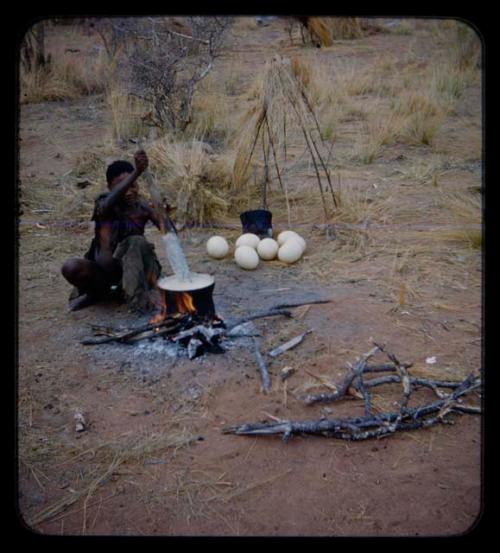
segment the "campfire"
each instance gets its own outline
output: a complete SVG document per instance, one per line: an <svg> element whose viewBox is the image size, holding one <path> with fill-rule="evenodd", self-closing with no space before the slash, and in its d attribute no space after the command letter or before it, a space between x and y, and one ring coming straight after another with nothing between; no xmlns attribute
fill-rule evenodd
<svg viewBox="0 0 500 553"><path fill-rule="evenodd" d="M160 295L160 304L161 312L154 317L150 322L153 323L161 321L169 316L178 315L191 315L196 318L208 321L217 317L215 313L215 308L212 296L215 283L214 279L208 275L198 275L193 283L184 283L181 287L179 282L171 277L160 279L157 285Z"/></svg>
<svg viewBox="0 0 500 553"><path fill-rule="evenodd" d="M188 357L192 359L206 352L223 354L224 350L220 344L220 330L225 328L224 322L216 314L212 296L215 283L214 279L209 275L194 275L189 283L181 283L174 277L168 277L160 279L157 286L160 298L160 312L151 319L150 323L154 328L155 334L161 334L164 338L178 343L187 349Z"/></svg>

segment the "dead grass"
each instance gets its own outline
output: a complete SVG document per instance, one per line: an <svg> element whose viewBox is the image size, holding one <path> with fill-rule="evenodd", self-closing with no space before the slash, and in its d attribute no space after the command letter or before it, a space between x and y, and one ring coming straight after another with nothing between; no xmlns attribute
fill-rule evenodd
<svg viewBox="0 0 500 553"><path fill-rule="evenodd" d="M333 37L332 35L335 28L337 29L337 34L341 34L342 31L346 32L351 30L352 24L344 21L335 23L328 18L318 17L310 17L308 20L307 27L313 40L318 43L323 47L329 47L333 45Z"/></svg>
<svg viewBox="0 0 500 553"><path fill-rule="evenodd" d="M226 218L230 206L237 204L238 197L230 191L230 167L228 161L225 157L212 156L206 153L203 146L204 133L200 130L191 141L184 143L174 142L167 137L155 141L148 149L154 169L160 181L164 184L164 188L167 198L171 198L176 208L176 218L179 223L192 223L201 225L212 222L222 221Z"/></svg>
<svg viewBox="0 0 500 553"><path fill-rule="evenodd" d="M146 105L136 97L130 95L125 89L116 86L112 86L108 89L106 99L108 104L111 116L111 138L117 142L126 142L132 138L137 139L149 136L150 129L145 122L148 112Z"/></svg>
<svg viewBox="0 0 500 553"><path fill-rule="evenodd" d="M445 165L442 157L438 155L427 161L421 161L416 159L412 160L408 167L397 169L396 172L399 173L404 180L418 185L429 184L437 186L442 175L446 173Z"/></svg>
<svg viewBox="0 0 500 553"><path fill-rule="evenodd" d="M331 18L326 18L329 24L330 33L333 40L354 39L361 38L364 34L364 32L359 18L341 17L329 17Z"/></svg>
<svg viewBox="0 0 500 553"><path fill-rule="evenodd" d="M353 159L359 161L364 164L370 164L374 162L381 153L384 146L394 144L401 135L404 122L403 118L396 114L389 114L383 115L375 108L371 108L368 115L368 120L362 124L362 132L358 132L357 140L353 154Z"/></svg>
<svg viewBox="0 0 500 553"><path fill-rule="evenodd" d="M28 525L35 527L48 520L53 519L78 502L83 500L84 515L87 504L100 487L106 484L119 468L127 464L140 465L153 456L167 455L172 459L178 450L192 443L197 438L185 425L194 419L184 412L173 416L169 422L169 426L158 433L145 430L126 433L114 440L98 442L89 448L79 450L67 444L52 444L41 452L35 446L28 433L22 442L20 458L28 467L37 469L48 461L60 470L62 465L66 468L76 467L79 462L85 462L88 468L78 489L66 494L58 500L28 518ZM86 531L86 517L84 516L82 534Z"/></svg>
<svg viewBox="0 0 500 553"><path fill-rule="evenodd" d="M227 148L233 137L233 133L237 131L237 126L234 119L235 115L230 97L235 95L238 71L234 68L222 69L220 74L216 77L214 73L209 74L197 87L193 100L193 113L192 122L187 130L196 135L197 129L203 129L205 140L221 151Z"/></svg>
<svg viewBox="0 0 500 553"><path fill-rule="evenodd" d="M36 103L46 101L55 101L67 99L74 99L84 96L104 92L106 83L106 76L105 59L101 54L93 60L88 62L77 59L68 55L62 55L58 57L54 57L48 67L36 69L29 73L20 70L20 103Z"/></svg>
<svg viewBox="0 0 500 553"><path fill-rule="evenodd" d="M474 250L480 250L482 245L482 200L480 195L473 195L463 192L446 191L439 189L439 198L440 206L444 211L448 213L455 228L452 230L445 230L441 232L441 240L448 242L456 242Z"/></svg>

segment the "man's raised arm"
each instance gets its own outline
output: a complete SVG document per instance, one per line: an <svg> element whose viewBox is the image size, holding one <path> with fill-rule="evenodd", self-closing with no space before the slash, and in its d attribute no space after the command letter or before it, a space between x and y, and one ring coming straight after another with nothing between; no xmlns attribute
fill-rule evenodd
<svg viewBox="0 0 500 553"><path fill-rule="evenodd" d="M142 150L138 150L134 156L135 164L135 168L133 172L129 174L121 181L117 185L113 187L110 193L106 197L101 204L101 210L105 211L117 203L125 194L130 187L145 170L148 166L148 159L146 153Z"/></svg>

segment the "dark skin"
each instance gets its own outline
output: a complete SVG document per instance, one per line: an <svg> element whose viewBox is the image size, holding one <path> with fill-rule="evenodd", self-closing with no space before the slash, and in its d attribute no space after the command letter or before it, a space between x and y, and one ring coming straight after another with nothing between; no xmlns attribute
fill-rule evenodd
<svg viewBox="0 0 500 553"><path fill-rule="evenodd" d="M81 290L89 290L70 304L70 310L73 311L94 303L99 299L104 280L108 277L116 279L121 276L121 267L120 262L113 258L113 246L110 241L112 222L102 224L100 234L100 247L96 252L95 261L79 258L71 258L64 263L61 271L66 280ZM108 185L110 192L101 205L101 210L103 214L117 207L138 227L138 233L142 235L147 222L151 221L157 228L161 228L158 218L153 210L139 195L138 178L148 168L148 159L146 153L140 149L134 156L135 168L131 173L125 172L115 177Z"/></svg>

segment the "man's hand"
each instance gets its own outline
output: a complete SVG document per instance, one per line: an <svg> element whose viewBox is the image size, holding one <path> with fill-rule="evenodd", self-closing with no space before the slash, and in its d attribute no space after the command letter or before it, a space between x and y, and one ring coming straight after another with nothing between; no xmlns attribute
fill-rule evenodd
<svg viewBox="0 0 500 553"><path fill-rule="evenodd" d="M135 153L134 157L136 168L139 174L143 173L145 169L147 169L149 163L148 158L144 150L140 150Z"/></svg>

